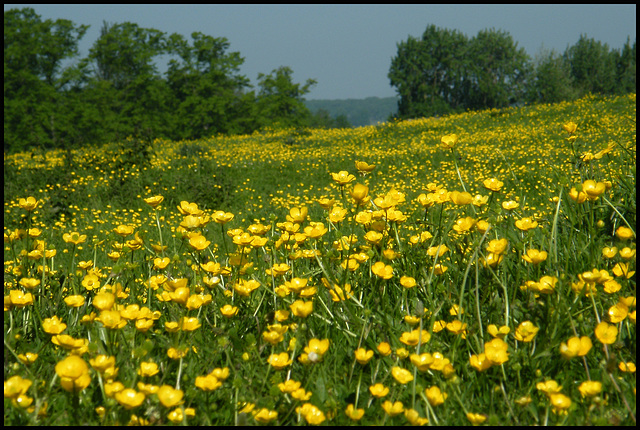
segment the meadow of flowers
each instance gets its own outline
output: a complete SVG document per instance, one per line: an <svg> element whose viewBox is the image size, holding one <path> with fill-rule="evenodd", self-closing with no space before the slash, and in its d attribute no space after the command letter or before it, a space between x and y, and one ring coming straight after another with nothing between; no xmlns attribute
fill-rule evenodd
<svg viewBox="0 0 640 430"><path fill-rule="evenodd" d="M576 102L485 111L341 130L268 130L248 136L218 137L192 142L154 141L140 150L131 142L61 151L5 155L4 292L4 425L78 425L151 424L227 425L240 424L304 425L635 424L636 403L636 96L611 98L587 97Z"/></svg>

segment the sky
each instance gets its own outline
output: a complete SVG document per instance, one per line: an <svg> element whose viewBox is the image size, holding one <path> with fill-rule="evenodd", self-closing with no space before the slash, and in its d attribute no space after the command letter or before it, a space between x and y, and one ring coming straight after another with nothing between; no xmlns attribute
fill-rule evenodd
<svg viewBox="0 0 640 430"><path fill-rule="evenodd" d="M120 23L127 21L170 34L179 33L189 40L191 33L197 31L215 37L224 37L231 43L228 52L238 52L245 59L239 71L256 85L258 73L268 74L282 65L292 68L294 83L304 83L309 77L318 81L307 95L306 99L360 99L368 97L389 97L397 95L387 76L392 59L397 53L397 44L412 36L419 38L429 25L458 30L472 38L482 29L504 30L533 58L543 47L563 53L567 47L575 44L582 34L607 44L610 48L621 49L628 36L633 44L636 37L636 5L549 5L320 5L75 5L4 4L4 10L31 6L43 20L60 18L91 26L79 44L81 56L85 56L97 38L103 22Z"/></svg>

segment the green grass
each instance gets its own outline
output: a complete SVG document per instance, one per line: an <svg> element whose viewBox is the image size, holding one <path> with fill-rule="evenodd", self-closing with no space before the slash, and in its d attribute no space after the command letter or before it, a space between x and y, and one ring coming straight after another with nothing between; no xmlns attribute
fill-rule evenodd
<svg viewBox="0 0 640 430"><path fill-rule="evenodd" d="M192 142L142 142L132 139L98 148L83 147L69 152L5 154L5 425L125 424L140 421L157 424L251 424L262 420L277 424L422 424L466 425L478 419L486 424L537 425L633 424L635 420L635 166L635 95L613 98L588 97L576 102L470 113L345 130L268 130L250 136L218 137ZM71 354L80 355L88 367L74 376L83 390L71 393L60 364ZM77 339L77 346L57 346L45 320L56 316L68 326L62 333ZM593 345L571 358L561 345L586 336ZM213 391L202 390L200 382L215 369L228 374ZM368 185L370 201L358 206L349 195L356 183ZM346 211L343 219L321 207L318 199L331 199ZM196 203L203 213L189 220L177 207L183 202ZM579 387L586 381L601 382L601 391L584 397ZM305 391L285 394L277 385L291 378ZM546 251L547 258L535 264L523 260L529 250ZM291 361L281 369L269 363L269 357L286 352ZM353 181L341 186L330 175L343 170L354 176ZM453 150L441 148L441 137L455 133L459 137ZM454 191L487 200L477 205L458 201ZM295 311L297 300L314 303L308 317ZM406 413L387 413L384 401L401 402ZM425 196L439 189L444 200L423 206ZM356 171L356 160L376 165L369 175ZM374 353L365 365L355 359L359 347ZM357 422L344 413L349 404L365 413ZM390 390L383 398L375 397L369 387L379 383ZM148 361L157 364L159 373L148 376L139 371ZM498 192L487 189L483 182L493 177L504 184ZM155 210L143 200L157 194L165 199ZM504 340L494 340L493 326L509 328ZM62 235L74 232L88 236L75 245ZM307 289L284 288L297 278L307 280ZM234 215L228 223L216 222L215 210ZM328 231L318 237L308 230L320 221ZM157 286L158 276L186 282L185 287L167 282ZM120 224L133 227L124 238L114 231ZM572 122L578 125L573 138L561 126ZM328 339L328 350L315 350L315 340ZM524 217L538 224L529 230L518 226ZM237 306L237 315L224 316L223 306ZM116 296L114 306L103 306L104 294ZM182 391L182 400L173 402L170 388ZM242 285L248 282L258 288L243 296ZM439 405L433 390L432 386L447 394ZM71 295L82 301L78 308L65 303ZM150 309L146 317L134 311L133 305ZM309 214L297 220L297 208L305 206ZM283 275L274 272L278 263L289 266ZM35 196L37 208L19 199ZM575 201L588 188L593 198ZM428 333L408 341L414 329ZM179 330L171 328L184 318L191 318ZM558 394L543 383L556 380ZM99 286L86 288L92 273ZM26 363L26 353L38 354L34 362ZM139 404L122 396L138 393ZM242 247L244 231L253 242ZM198 236L211 243L199 247Z"/></svg>

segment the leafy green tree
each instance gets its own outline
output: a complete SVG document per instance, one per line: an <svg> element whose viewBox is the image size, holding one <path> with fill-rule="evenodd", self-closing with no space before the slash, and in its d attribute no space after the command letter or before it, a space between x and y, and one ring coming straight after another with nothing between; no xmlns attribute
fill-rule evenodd
<svg viewBox="0 0 640 430"><path fill-rule="evenodd" d="M610 94L614 92L616 77L616 72L615 55L610 52L608 45L587 37L586 35L581 35L577 43L566 50L563 56L570 66L571 74L574 84L581 94L591 93Z"/></svg>
<svg viewBox="0 0 640 430"><path fill-rule="evenodd" d="M158 72L154 59L166 52L166 35L158 30L142 28L136 24L128 22L117 24L109 24L104 21L100 36L89 51L88 64L93 67L91 85L104 95L102 111L111 111L107 114L112 120L110 126L115 132L117 138L123 138L130 135L143 136L150 138L166 135L169 131L167 118L169 114L166 103L169 95L166 83ZM108 85L94 85L103 81Z"/></svg>
<svg viewBox="0 0 640 430"><path fill-rule="evenodd" d="M408 40L397 44L398 52L392 60L389 75L391 86L396 87L400 99L398 103L398 118L408 118L445 113L455 110L463 105L463 82L465 68L469 66L466 52L468 41L466 36L456 30L441 29L433 25L429 25L420 39L409 36Z"/></svg>
<svg viewBox="0 0 640 430"><path fill-rule="evenodd" d="M298 127L308 125L310 113L304 102L304 97L317 82L313 79L308 79L304 85L293 82L293 69L283 66L266 75L259 72L258 77L259 90L256 99L258 119L262 125L277 125L283 127Z"/></svg>
<svg viewBox="0 0 640 430"><path fill-rule="evenodd" d="M624 94L632 92L636 93L636 41L631 46L629 38L628 39L620 52L615 51L616 75L616 79L615 92L619 94Z"/></svg>
<svg viewBox="0 0 640 430"><path fill-rule="evenodd" d="M236 133L252 131L250 119L253 115L254 95L245 91L249 86L249 79L239 74L239 69L244 61L238 52L227 52L229 44L226 38L216 38L197 32L191 34L192 45L179 34L172 34L169 39L168 52L177 58L170 59L167 74L167 82L172 94L174 110L174 138L195 138L218 133Z"/></svg>
<svg viewBox="0 0 640 430"><path fill-rule="evenodd" d="M534 60L532 76L527 86L527 101L532 102L551 103L575 99L577 94L573 87L570 68L569 65L560 54L553 50L541 50Z"/></svg>
<svg viewBox="0 0 640 430"><path fill-rule="evenodd" d="M507 32L491 29L489 30L481 30L469 43L466 55L470 60L469 68L464 80L468 82L468 90L465 100L465 107L470 109L499 108L523 101L526 81L530 70L530 60L525 50L517 47L511 36Z"/></svg>
<svg viewBox="0 0 640 430"><path fill-rule="evenodd" d="M60 145L68 131L68 122L59 106L60 94L68 81L62 65L63 61L72 58L78 54L78 42L85 34L88 26L75 26L71 21L62 19L42 21L32 8L11 9L4 14L4 150L13 150L32 145L47 147Z"/></svg>

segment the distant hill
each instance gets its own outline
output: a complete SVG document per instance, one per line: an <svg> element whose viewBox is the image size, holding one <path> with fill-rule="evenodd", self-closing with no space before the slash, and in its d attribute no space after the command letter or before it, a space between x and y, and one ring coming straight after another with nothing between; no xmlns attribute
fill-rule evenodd
<svg viewBox="0 0 640 430"><path fill-rule="evenodd" d="M374 125L380 122L384 122L388 120L390 115L394 115L397 111L397 107L398 97L381 98L377 97L370 97L363 99L345 99L323 100L306 100L305 104L313 114L321 109L327 111L333 119L340 115L345 115L352 126L359 126Z"/></svg>

